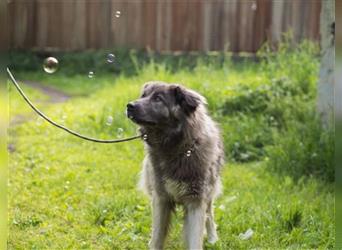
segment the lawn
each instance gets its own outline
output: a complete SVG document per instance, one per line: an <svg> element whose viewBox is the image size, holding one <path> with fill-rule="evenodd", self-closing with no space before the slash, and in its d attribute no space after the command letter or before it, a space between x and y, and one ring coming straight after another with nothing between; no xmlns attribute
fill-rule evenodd
<svg viewBox="0 0 342 250"><path fill-rule="evenodd" d="M181 83L202 93L208 100L210 113L221 125L225 142L227 161L222 173L224 193L215 203L215 212L220 240L214 245L205 244L207 249L332 249L335 241L334 206L334 187L326 168L322 172L330 152L306 139L311 131L303 132L303 141L295 134L300 126L310 124L311 118L306 115L314 106L318 61L310 46L304 52L284 53L277 57L267 57L268 62L245 62L235 63L230 60L217 67L200 60L193 69L169 70L166 63L152 62L141 67L135 75L102 72L89 79L86 74L67 74L62 71L49 75L41 71L15 71L21 80L28 80L57 89L71 97L64 102L56 102L38 88L24 85L25 90L43 111L56 120L79 132L95 137L110 138L134 135L137 128L125 116L124 111L127 102L138 97L143 82L154 79ZM12 122L9 130L10 156L8 189L9 223L8 249L146 249L149 241L151 221L151 210L148 199L136 187L143 158L143 141L135 141L108 145L90 143L71 136L51 126L32 113L12 86L10 92L10 117ZM171 233L166 244L166 249L182 249L182 212L180 207L174 217ZM287 153L287 142L294 146L301 158ZM245 240L238 236L250 229L254 232L251 238ZM290 165L281 171L271 166L276 162L276 166ZM113 119L112 123L107 123L110 115Z"/></svg>

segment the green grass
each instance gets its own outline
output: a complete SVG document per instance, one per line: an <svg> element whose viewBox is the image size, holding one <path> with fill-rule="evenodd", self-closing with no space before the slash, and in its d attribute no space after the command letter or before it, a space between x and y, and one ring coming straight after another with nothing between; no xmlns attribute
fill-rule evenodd
<svg viewBox="0 0 342 250"><path fill-rule="evenodd" d="M89 80L84 73L71 75L59 72L49 76L39 72L17 72L21 79L37 81L57 88L75 96L63 104L39 105L51 117L82 133L101 138L110 138L119 136L117 129L123 128L124 136L135 135L136 127L124 115L125 104L139 96L141 86L146 81L155 79L181 83L204 94L208 100L210 112L222 127L228 161L222 173L224 193L214 205L220 240L213 246L206 244L207 249L332 249L335 241L334 206L333 184L324 180L325 173L293 175L291 171L274 172L267 164L278 154L268 153L270 148L277 149L275 139L294 136L292 122L300 118L307 122L308 116L301 116L314 105L314 83L317 79L317 59L313 58L311 64L297 72L288 73L296 64L287 64L286 75L280 74L284 67L273 67L279 58L273 59L273 63L244 63L237 65L229 61L220 66L200 62L192 69L168 70L167 64L153 63L140 68L135 75L113 74L104 72ZM9 131L10 142L16 148L10 155L9 178L9 249L147 249L151 223L151 211L148 199L136 187L143 157L143 146L141 140L118 144L106 145L89 143L70 136L42 121L32 114L12 87L10 93L10 114L27 114L27 121L12 126ZM181 232L182 212L179 208L173 222L173 226L166 245L166 249L183 249ZM240 240L238 235L250 228L255 232L250 240ZM38 90L30 89L28 93L36 100L44 98ZM307 74L307 82L295 89L303 74ZM105 125L108 115L114 117L112 126ZM298 157L299 164L306 161L305 152ZM289 159L285 157L280 164L291 163L292 152ZM286 152L289 143L285 140L281 145ZM305 146L316 143L313 138ZM330 157L327 152L323 157Z"/></svg>
<svg viewBox="0 0 342 250"><path fill-rule="evenodd" d="M8 173L7 170L8 160L8 156L6 148L7 140L8 116L8 95L6 89L6 82L1 73L0 74L0 119L1 123L0 128L0 190L3 190L0 194L0 216L7 219L7 177ZM6 240L7 232L7 220L3 219L0 222L0 231L2 232L0 236L0 249L5 249Z"/></svg>

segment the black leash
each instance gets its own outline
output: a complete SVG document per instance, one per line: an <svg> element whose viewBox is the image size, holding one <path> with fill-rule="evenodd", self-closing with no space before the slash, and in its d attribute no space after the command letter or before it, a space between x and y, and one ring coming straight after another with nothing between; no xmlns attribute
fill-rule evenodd
<svg viewBox="0 0 342 250"><path fill-rule="evenodd" d="M72 130L68 129L68 128L53 121L37 108L36 108L22 90L17 82L9 69L10 68L7 68L7 72L12 82L20 94L31 108L40 116L48 122L53 125L73 135L82 139L94 142L101 143L116 143L134 140L142 137L142 135L138 135L131 137L120 139L112 139L108 140L92 138L87 136L82 135Z"/></svg>

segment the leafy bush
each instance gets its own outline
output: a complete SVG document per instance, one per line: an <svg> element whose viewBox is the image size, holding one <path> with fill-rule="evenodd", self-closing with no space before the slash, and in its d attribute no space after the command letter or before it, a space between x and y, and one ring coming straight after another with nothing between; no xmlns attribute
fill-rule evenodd
<svg viewBox="0 0 342 250"><path fill-rule="evenodd" d="M300 87L303 93L311 94L312 98L315 94L315 89L317 81L317 77L319 62L319 48L318 44L305 40L298 44L295 44L292 32L283 35L283 41L279 43L275 51L273 51L270 44L266 43L258 52L258 56L262 58L260 70L267 75L269 79L287 76L293 80L293 84Z"/></svg>
<svg viewBox="0 0 342 250"><path fill-rule="evenodd" d="M212 67L221 67L230 61L230 57L225 53L212 52L210 53L179 53L161 54L142 49L138 50L120 48L122 49L112 49L86 50L81 53L77 51L73 52L53 51L49 52L45 51L34 51L12 50L9 54L9 67L17 71L33 72L42 70L42 65L45 58L52 56L57 58L60 66L59 71L64 75L86 74L90 71L101 73L121 73L128 76L137 75L141 70L145 66L161 64L167 65L167 69L173 72L180 70L192 70L200 64L209 65ZM114 64L107 64L107 55L112 52L115 56Z"/></svg>
<svg viewBox="0 0 342 250"><path fill-rule="evenodd" d="M320 122L311 111L307 116L305 122L299 122L294 120L289 122L289 126L286 131L275 133L274 138L274 145L266 147L266 151L268 156L267 161L268 168L282 174L288 174L292 176L297 180L303 176L310 176L319 177L330 182L334 181L334 168L333 164L334 150L334 141L333 132L323 129Z"/></svg>
<svg viewBox="0 0 342 250"><path fill-rule="evenodd" d="M260 115L256 117L251 117L243 114L239 114L231 117L227 117L223 120L220 123L223 130L224 143L226 147L226 153L229 160L240 162L248 162L262 159L264 157L265 153L264 147L272 143L272 127L268 126L268 122L265 116Z"/></svg>
<svg viewBox="0 0 342 250"><path fill-rule="evenodd" d="M33 80L37 79L46 81L74 93L86 94L98 90L107 85L112 84L119 74L131 77L132 82L142 82L155 79L171 82L179 82L197 90L207 98L211 115L221 124L228 161L246 162L263 160L267 156L273 170L285 171L295 175L316 175L331 180L331 166L328 159L331 148L327 148L324 152L316 149L320 146L323 131L313 126L317 121L312 115L308 116L315 104L319 59L318 55L319 47L314 43L305 41L294 46L290 35L286 35L275 52L267 43L258 53L258 58L248 59L236 60L225 53L197 53L161 55L150 51L121 49L112 51L106 50L65 53L61 52L50 53L16 52L11 52L11 67L22 72L34 72L41 68L41 63L46 56L56 56L60 62L60 70L54 74L60 76L55 80L49 76L42 74L30 73L29 79ZM113 111L111 101L103 100L103 116L87 116L83 118L94 133L101 135L117 135L117 131L109 128L105 124L109 114ZM114 116L115 126L134 134L133 129L129 127L124 115L120 113ZM115 53L117 61L112 65L107 65L106 58L107 53ZM95 71L99 83L95 84L86 77L89 70ZM82 83L81 89L78 82L70 83L68 78L69 73L77 76ZM101 75L113 74L113 82L106 80L101 80ZM307 157L315 152L318 162L312 163ZM305 153L301 149L299 139L305 140ZM333 147L327 141L323 141L324 147ZM290 161L298 161L299 167L294 166ZM119 106L125 106L126 99ZM280 158L280 154L287 155Z"/></svg>
<svg viewBox="0 0 342 250"><path fill-rule="evenodd" d="M264 146L273 145L274 141L273 135L274 131L287 131L288 123L294 120L301 122L306 122L306 114L309 108L314 105L313 99L294 83L292 79L288 77L284 77L277 79L271 79L269 83L260 85L254 88L247 86L238 86L235 95L228 97L216 111L220 116L227 117L231 117L221 122L231 124L226 131L231 131L226 141L230 158L236 161L242 161L261 160L265 155Z"/></svg>
<svg viewBox="0 0 342 250"><path fill-rule="evenodd" d="M276 54L266 45L258 54L260 58L260 73L265 74L264 83L255 87L251 84L237 86L235 94L225 99L216 111L221 116L230 118L222 119L224 124L224 131L229 131L229 135L225 135L225 142L230 159L241 162L260 160L266 157L268 167L278 173L291 175L296 179L305 176L316 176L328 181L334 181L333 156L334 146L332 132L323 130L315 114L316 85L318 80L318 48L315 44L305 41L295 47L290 41L291 36L285 36L285 42L280 44Z"/></svg>

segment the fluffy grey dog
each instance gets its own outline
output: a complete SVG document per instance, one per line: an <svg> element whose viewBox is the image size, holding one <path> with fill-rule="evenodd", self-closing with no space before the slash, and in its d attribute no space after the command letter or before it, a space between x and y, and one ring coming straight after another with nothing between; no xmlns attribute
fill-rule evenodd
<svg viewBox="0 0 342 250"><path fill-rule="evenodd" d="M221 192L220 170L223 164L224 158L223 146L218 127L208 115L205 107L206 101L203 96L178 84L169 84L161 82L149 82L144 85L140 99L127 104L127 115L131 120L139 125L144 138L147 153L143 163L143 167L140 185L152 199L153 220L152 231L152 238L150 242L150 249L163 249L164 244L170 222L171 214L177 204L183 205L185 210L184 227L184 235L187 249L202 249L204 231L206 227L209 242L214 244L218 239L213 211L213 200Z"/></svg>

